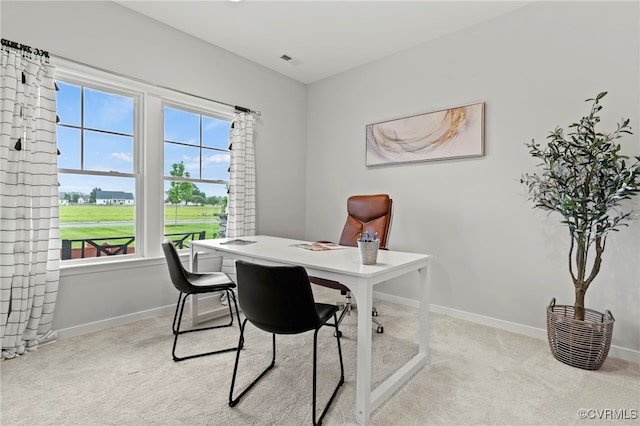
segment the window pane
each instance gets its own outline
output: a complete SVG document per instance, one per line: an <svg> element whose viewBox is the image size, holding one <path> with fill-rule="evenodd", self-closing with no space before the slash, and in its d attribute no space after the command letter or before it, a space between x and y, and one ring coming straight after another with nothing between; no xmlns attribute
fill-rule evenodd
<svg viewBox="0 0 640 426"><path fill-rule="evenodd" d="M78 86L69 84L58 81L56 83L59 89L56 93L57 105L57 114L60 119L60 124L79 126L81 125L81 96L80 98L81 88Z"/></svg>
<svg viewBox="0 0 640 426"><path fill-rule="evenodd" d="M218 148L224 150L228 150L229 138L229 134L231 122L218 119L211 117L203 116L203 138L202 145L211 148Z"/></svg>
<svg viewBox="0 0 640 426"><path fill-rule="evenodd" d="M194 147L165 143L164 168L164 172L165 176L172 176L171 173L174 164L183 163L185 168L185 172L189 172L189 177L194 178L200 178L200 159L199 155L200 151L199 147Z"/></svg>
<svg viewBox="0 0 640 426"><path fill-rule="evenodd" d="M101 91L85 88L84 91L84 126L90 128L133 135L133 123L134 119L133 108L133 99L131 98Z"/></svg>
<svg viewBox="0 0 640 426"><path fill-rule="evenodd" d="M103 171L114 171L126 173L133 173L133 137L114 135L105 133L90 131L85 131L85 140L84 169L88 170Z"/></svg>
<svg viewBox="0 0 640 426"><path fill-rule="evenodd" d="M72 169L89 173L75 174L60 173L58 177L59 185L61 237L62 242L61 255L62 260L133 254L136 248L135 201L136 178L132 177L108 176L95 176L90 171L134 173L134 97L84 87L62 82L57 82L60 89L57 93L57 113L61 120L56 129L59 150L58 165L61 169Z"/></svg>
<svg viewBox="0 0 640 426"><path fill-rule="evenodd" d="M188 243L191 239L225 237L226 229L227 182L229 178L230 155L228 148L230 122L196 113L165 107L164 176L186 176L187 172L190 178L195 179L217 180L225 182L220 184L200 182L184 182L165 180L164 186L165 212L165 236L173 240L178 248L188 247Z"/></svg>
<svg viewBox="0 0 640 426"><path fill-rule="evenodd" d="M77 169L81 169L81 141L80 137L81 133L79 129L65 127L57 125L57 144L60 154L57 158L59 168Z"/></svg>
<svg viewBox="0 0 640 426"><path fill-rule="evenodd" d="M201 234L205 238L215 238L220 236L220 221L222 220L223 232L226 225L226 217L219 214L226 212L227 192L226 185L216 184L175 182L165 181L164 189L165 193L165 235L174 241L179 241L183 238L187 241L200 238ZM183 192L191 195L187 201L183 199L173 203L169 200L172 189L177 190L179 184L190 186Z"/></svg>
<svg viewBox="0 0 640 426"><path fill-rule="evenodd" d="M135 253L135 178L127 178L69 174L59 174L60 222L60 229L62 244L62 260L82 258L91 258Z"/></svg>
<svg viewBox="0 0 640 426"><path fill-rule="evenodd" d="M195 145L200 145L200 115L168 107L164 107L164 137L165 141L177 142Z"/></svg>
<svg viewBox="0 0 640 426"><path fill-rule="evenodd" d="M229 153L216 150L202 148L203 157L202 158L202 179L215 180L223 180L227 181L229 177L230 155Z"/></svg>

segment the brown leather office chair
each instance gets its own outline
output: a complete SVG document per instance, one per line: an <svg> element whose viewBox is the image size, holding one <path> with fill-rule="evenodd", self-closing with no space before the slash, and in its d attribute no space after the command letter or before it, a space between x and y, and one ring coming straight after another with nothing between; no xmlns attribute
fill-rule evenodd
<svg viewBox="0 0 640 426"><path fill-rule="evenodd" d="M358 237L367 233L371 236L377 234L380 241L379 249L386 249L388 236L391 224L392 214L392 199L386 194L378 194L374 195L357 195L349 197L347 201L347 219L338 244L348 246L357 246ZM356 309L356 305L351 303L351 294L348 288L339 282L315 277L309 277L312 283L339 290L346 297L343 309L337 323L342 321L345 315L350 314L351 309ZM378 314L374 306L372 313L374 322L377 326L376 331L383 334L383 325L375 318Z"/></svg>

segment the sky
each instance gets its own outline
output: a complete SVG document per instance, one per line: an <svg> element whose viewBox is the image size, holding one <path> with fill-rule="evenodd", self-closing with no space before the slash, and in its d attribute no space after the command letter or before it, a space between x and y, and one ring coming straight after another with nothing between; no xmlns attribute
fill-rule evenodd
<svg viewBox="0 0 640 426"><path fill-rule="evenodd" d="M89 171L114 171L125 173L134 173L133 135L134 129L134 102L133 98L65 83L58 81L57 112L60 119L57 129L58 147L61 153L58 157L58 168L63 169L83 169ZM229 122L208 116L202 116L202 143L200 147L200 115L164 106L164 129L165 141L175 142L165 144L164 174L168 176L173 164L182 161L191 177L213 180L228 180L229 155L228 146ZM59 173L60 192L77 192L87 194L97 187L105 191L122 191L134 193L134 178L69 174ZM208 196L226 196L225 185L206 184L195 185ZM81 126L85 128L83 146ZM170 183L165 182L165 191Z"/></svg>

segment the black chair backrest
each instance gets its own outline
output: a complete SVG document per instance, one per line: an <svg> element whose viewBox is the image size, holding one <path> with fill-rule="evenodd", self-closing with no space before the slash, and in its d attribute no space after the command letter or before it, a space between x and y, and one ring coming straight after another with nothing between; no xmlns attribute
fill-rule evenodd
<svg viewBox="0 0 640 426"><path fill-rule="evenodd" d="M267 266L237 260L236 265L238 298L241 308L247 319L257 327L268 332L280 334L296 334L317 328L320 322L308 277L305 269L300 266Z"/></svg>
<svg viewBox="0 0 640 426"><path fill-rule="evenodd" d="M169 270L172 282L176 289L184 293L191 293L192 286L189 281L189 277L190 273L184 268L177 252L171 240L165 239L161 244L163 249Z"/></svg>

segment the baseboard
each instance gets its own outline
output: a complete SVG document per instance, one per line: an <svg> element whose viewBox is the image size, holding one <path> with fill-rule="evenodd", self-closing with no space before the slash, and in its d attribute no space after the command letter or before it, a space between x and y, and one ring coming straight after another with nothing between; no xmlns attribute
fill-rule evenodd
<svg viewBox="0 0 640 426"><path fill-rule="evenodd" d="M122 325L149 318L155 317L166 314L174 313L176 308L175 304L171 305L152 309L93 322L77 326L56 330L57 338L60 339L72 337L88 333L99 331L116 326ZM213 296L203 297L201 296L199 300L204 301ZM190 315L190 310L188 313L188 306L185 310L185 315Z"/></svg>
<svg viewBox="0 0 640 426"><path fill-rule="evenodd" d="M490 317L432 304L430 304L430 312L445 315L475 323L543 340L547 341L547 335L546 330ZM629 362L640 363L640 351L613 345L611 345L608 356L625 360ZM384 301L417 308L419 307L418 301L411 299L374 291L373 297Z"/></svg>
<svg viewBox="0 0 640 426"><path fill-rule="evenodd" d="M515 323L482 315L467 312L437 305L430 304L430 312L445 315L483 325L543 340L547 340L546 330ZM140 320L174 312L176 305L171 305L107 319L77 326L56 330L57 338L61 339L98 331L112 327L122 325ZM609 356L640 364L640 351L617 346L611 345ZM377 299L415 308L420 307L416 300L374 291L373 296Z"/></svg>

